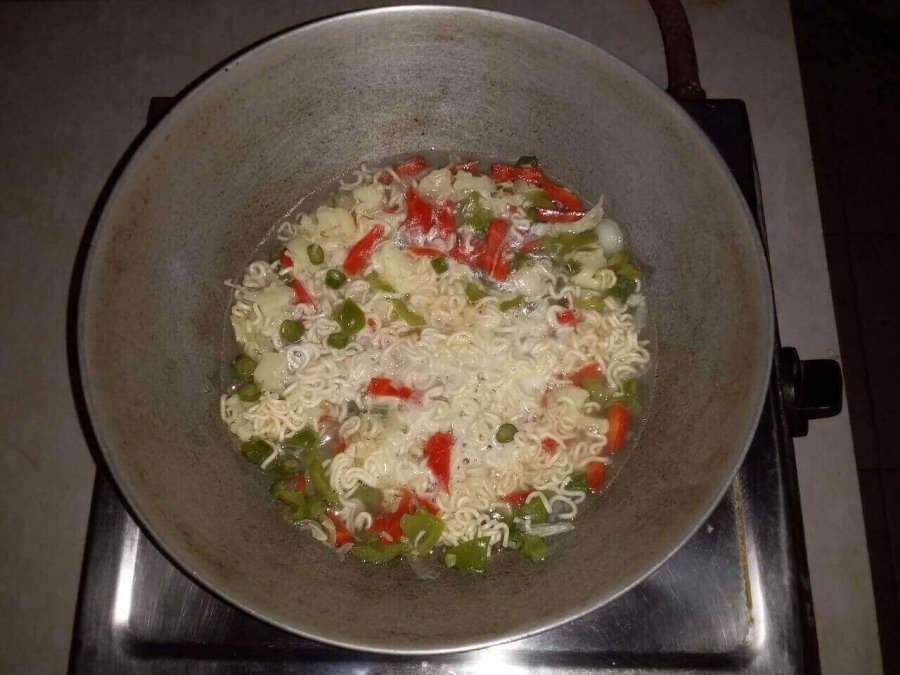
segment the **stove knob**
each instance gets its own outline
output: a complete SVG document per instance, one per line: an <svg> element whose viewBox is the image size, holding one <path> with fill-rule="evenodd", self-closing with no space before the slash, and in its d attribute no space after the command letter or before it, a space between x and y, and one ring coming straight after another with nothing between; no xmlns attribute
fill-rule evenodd
<svg viewBox="0 0 900 675"><path fill-rule="evenodd" d="M840 366L837 361L827 359L801 360L796 349L784 346L779 353L779 366L782 396L789 430L793 437L807 436L809 420L836 416L841 412L843 396L843 380Z"/></svg>

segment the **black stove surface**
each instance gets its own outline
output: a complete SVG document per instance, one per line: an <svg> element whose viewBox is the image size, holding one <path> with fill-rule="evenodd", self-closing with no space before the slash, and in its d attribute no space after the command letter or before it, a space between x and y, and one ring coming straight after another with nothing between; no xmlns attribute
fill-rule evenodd
<svg viewBox="0 0 900 675"><path fill-rule="evenodd" d="M164 557L128 515L103 468L98 468L70 664L71 673L355 673L512 673L517 672L666 673L702 671L711 673L818 672L818 659L792 442L787 430L776 365L763 414L745 463L723 500L700 530L662 567L632 591L587 616L537 636L478 651L445 656L405 657L366 654L335 648L286 633L231 607L195 583ZM766 239L748 118L742 101L707 100L685 103L685 108L715 143L741 188ZM172 99L153 99L150 116L151 125L171 105Z"/></svg>

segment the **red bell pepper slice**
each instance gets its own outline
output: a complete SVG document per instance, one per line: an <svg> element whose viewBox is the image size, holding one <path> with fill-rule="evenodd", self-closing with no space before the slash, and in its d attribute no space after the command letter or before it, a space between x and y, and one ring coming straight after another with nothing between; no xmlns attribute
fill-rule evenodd
<svg viewBox="0 0 900 675"><path fill-rule="evenodd" d="M384 170L378 177L377 181L383 185L388 185L392 183L393 179L392 175L388 172Z"/></svg>
<svg viewBox="0 0 900 675"><path fill-rule="evenodd" d="M387 378L375 377L370 379L365 393L370 396L389 397L394 397L406 401L414 401L417 397L417 392L411 388L405 385L395 383Z"/></svg>
<svg viewBox="0 0 900 675"><path fill-rule="evenodd" d="M451 451L454 441L453 433L445 432L439 432L432 435L424 445L424 454L428 462L429 467L438 484L444 491L449 492Z"/></svg>
<svg viewBox="0 0 900 675"><path fill-rule="evenodd" d="M465 171L473 175L477 175L479 164L479 160L471 160L473 161L459 162L450 167L451 172L454 176L460 171Z"/></svg>
<svg viewBox="0 0 900 675"><path fill-rule="evenodd" d="M294 487L295 491L299 492L306 493L308 488L307 484L307 480L306 476L302 474L299 474L293 478L294 483Z"/></svg>
<svg viewBox="0 0 900 675"><path fill-rule="evenodd" d="M455 205L451 202L447 202L433 210L433 215L432 232L439 238L443 240L448 240L452 235L456 233L455 224L455 219L453 211Z"/></svg>
<svg viewBox="0 0 900 675"><path fill-rule="evenodd" d="M378 515L368 529L369 532L380 532L382 541L386 543L390 541L398 541L403 534L400 522L403 516L414 514L419 505L433 515L439 515L440 511L429 499L417 495L408 490L403 490L400 502L394 511L385 511Z"/></svg>
<svg viewBox="0 0 900 675"><path fill-rule="evenodd" d="M598 462L594 462L589 464L586 470L586 481L587 487L593 492L601 491L605 482L605 473L606 467L604 463Z"/></svg>
<svg viewBox="0 0 900 675"><path fill-rule="evenodd" d="M583 211L584 207L582 201L573 193L564 187L556 184L545 177L541 182L542 187L549 197L569 211ZM557 221L561 223L566 221Z"/></svg>
<svg viewBox="0 0 900 675"><path fill-rule="evenodd" d="M511 505L516 506L524 504L527 498L532 492L532 490L525 489L527 490L522 490L511 493L501 498L502 501Z"/></svg>
<svg viewBox="0 0 900 675"><path fill-rule="evenodd" d="M624 445L625 437L628 431L629 425L629 413L627 408L621 404L616 404L611 406L608 412L609 428L607 435L607 444L606 449L610 454L614 454Z"/></svg>
<svg viewBox="0 0 900 675"><path fill-rule="evenodd" d="M385 229L383 225L377 224L361 239L351 248L346 257L343 264L343 271L349 275L354 275L360 273L367 265L375 248L381 240L385 233Z"/></svg>
<svg viewBox="0 0 900 675"><path fill-rule="evenodd" d="M580 386L585 378L597 378L602 376L602 369L598 362L592 362L582 367L567 378L576 386Z"/></svg>
<svg viewBox="0 0 900 675"><path fill-rule="evenodd" d="M556 315L557 320L561 325L577 326L579 322L576 312L572 310L565 310L563 311L558 311Z"/></svg>
<svg viewBox="0 0 900 675"><path fill-rule="evenodd" d="M367 324L370 329L372 331L376 330L377 325L374 319L370 317L368 318L367 319Z"/></svg>
<svg viewBox="0 0 900 675"><path fill-rule="evenodd" d="M454 260L460 263L469 265L470 267L478 265L485 253L485 245L480 241L470 248L467 248L459 241L454 248L449 251L448 255Z"/></svg>
<svg viewBox="0 0 900 675"><path fill-rule="evenodd" d="M553 439L549 437L543 437L542 440L542 449L545 453L549 454L553 454L560 448L559 443Z"/></svg>
<svg viewBox="0 0 900 675"><path fill-rule="evenodd" d="M497 182L510 182L520 179L531 184L540 185L544 179L542 170L538 167L520 167L503 164L495 164L491 166L490 175L491 179Z"/></svg>
<svg viewBox="0 0 900 675"><path fill-rule="evenodd" d="M431 228L432 216L432 207L424 200L411 188L407 192L406 202L407 208L407 216L404 222L404 227L414 232L419 232L423 234L427 234Z"/></svg>
<svg viewBox="0 0 900 675"><path fill-rule="evenodd" d="M325 515L331 520L334 525L336 533L335 542L335 547L338 548L347 544L354 544L355 540L352 534L343 523L335 514L326 511Z"/></svg>
<svg viewBox="0 0 900 675"><path fill-rule="evenodd" d="M431 514L436 516L440 514L440 509L430 500L424 497L416 495L416 499L419 505L426 510Z"/></svg>
<svg viewBox="0 0 900 675"><path fill-rule="evenodd" d="M509 273L509 265L503 258L504 247L508 226L507 222L500 217L491 221L485 237L485 250L483 258L483 267L490 276L499 280L505 279Z"/></svg>
<svg viewBox="0 0 900 675"><path fill-rule="evenodd" d="M526 255L531 253L541 247L542 241L540 238L536 238L524 243L517 252L522 255Z"/></svg>
<svg viewBox="0 0 900 675"><path fill-rule="evenodd" d="M289 283L294 295L293 304L307 304L316 309L316 303L300 281L295 278Z"/></svg>
<svg viewBox="0 0 900 675"><path fill-rule="evenodd" d="M282 268L293 268L293 260L286 250L280 255L279 262Z"/></svg>
<svg viewBox="0 0 900 675"><path fill-rule="evenodd" d="M585 213L582 211L566 211L555 209L551 209L536 207L536 219L538 222L553 223L569 223L577 221L584 217Z"/></svg>
<svg viewBox="0 0 900 675"><path fill-rule="evenodd" d="M427 167L427 163L425 159L419 156L415 156L398 165L395 169L395 172L400 176L406 177L409 176L413 176L419 173Z"/></svg>
<svg viewBox="0 0 900 675"><path fill-rule="evenodd" d="M420 246L410 246L406 249L410 254L422 257L434 258L446 256L447 253L436 248Z"/></svg>

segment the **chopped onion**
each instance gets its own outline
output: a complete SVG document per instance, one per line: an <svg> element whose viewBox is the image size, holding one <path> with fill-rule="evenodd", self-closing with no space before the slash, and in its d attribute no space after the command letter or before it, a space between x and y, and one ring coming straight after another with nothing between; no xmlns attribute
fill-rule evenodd
<svg viewBox="0 0 900 675"><path fill-rule="evenodd" d="M621 251L624 246L624 237L620 227L616 222L608 218L603 218L597 226L597 233L599 237L600 243L606 256L609 257Z"/></svg>
<svg viewBox="0 0 900 675"><path fill-rule="evenodd" d="M554 232L559 233L578 233L593 229L598 226L604 217L604 200L602 199L593 207L580 219L571 223L561 223L554 226Z"/></svg>
<svg viewBox="0 0 900 675"><path fill-rule="evenodd" d="M334 550L342 561L354 546L352 543L348 543Z"/></svg>
<svg viewBox="0 0 900 675"><path fill-rule="evenodd" d="M574 530L573 523L563 522L561 523L549 523L533 525L526 525L523 529L527 535L533 535L543 537L553 536Z"/></svg>
<svg viewBox="0 0 900 675"><path fill-rule="evenodd" d="M320 525L308 520L304 520L297 525L297 528L301 530L308 530L314 539L321 542L325 542L328 540L328 536Z"/></svg>
<svg viewBox="0 0 900 675"><path fill-rule="evenodd" d="M433 559L429 556L423 557L419 557L408 555L403 557L419 579L423 580L432 581L436 580L440 575L439 568Z"/></svg>

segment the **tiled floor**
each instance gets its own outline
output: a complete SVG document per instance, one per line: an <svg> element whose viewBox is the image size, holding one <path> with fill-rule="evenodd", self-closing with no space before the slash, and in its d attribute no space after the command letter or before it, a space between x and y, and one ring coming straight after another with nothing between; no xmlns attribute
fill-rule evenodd
<svg viewBox="0 0 900 675"><path fill-rule="evenodd" d="M900 389L897 376L900 371L900 202L900 13L899 3L827 2L819 0L795 0L792 4L834 301L840 340L876 602L885 672L900 672L900 550Z"/></svg>

